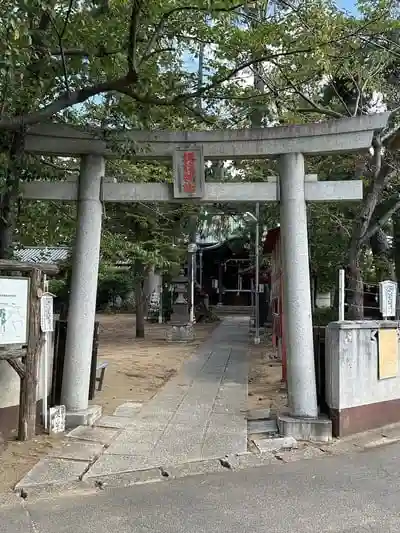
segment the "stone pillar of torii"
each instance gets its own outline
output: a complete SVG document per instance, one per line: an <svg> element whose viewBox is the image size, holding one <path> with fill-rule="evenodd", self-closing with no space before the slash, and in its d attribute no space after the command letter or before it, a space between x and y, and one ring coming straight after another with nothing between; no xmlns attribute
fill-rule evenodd
<svg viewBox="0 0 400 533"><path fill-rule="evenodd" d="M158 183L138 183L109 181L104 177L106 157L119 157L111 153L106 141L84 132L56 124L37 126L28 129L25 151L41 154L81 157L79 180L57 182L35 181L21 185L24 199L78 201L78 210L71 287L62 397L67 410L67 424L72 425L91 423L98 414L95 408L88 406L88 396L95 312L103 207L102 202L199 202L203 203L244 202L280 202L283 256L285 328L288 366L288 391L290 415L310 421L318 418L314 359L306 205L307 201L339 201L360 200L362 196L362 181L318 181L316 175L305 175L304 156L310 155L365 150L370 148L374 132L385 128L388 117L387 113L306 125L271 128L223 131L185 132L147 132L135 131L121 134L121 141L127 138L133 141L134 150L133 157L137 159L174 160L175 186ZM208 183L204 181L204 160L257 159L279 157L279 177L260 183Z"/></svg>

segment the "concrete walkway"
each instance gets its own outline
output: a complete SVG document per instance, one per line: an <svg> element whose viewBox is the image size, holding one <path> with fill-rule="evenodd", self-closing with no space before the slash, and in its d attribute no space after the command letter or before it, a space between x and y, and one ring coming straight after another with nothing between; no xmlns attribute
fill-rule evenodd
<svg viewBox="0 0 400 533"><path fill-rule="evenodd" d="M69 483L77 480L169 466L244 453L247 449L247 422L245 414L247 400L248 378L247 348L248 342L248 319L241 317L232 317L224 320L214 331L208 340L200 346L193 356L184 363L177 376L170 380L152 400L141 408L136 404L126 404L118 408L113 416L104 416L94 427L80 426L68 434L67 443L39 462L17 486L26 488L51 483Z"/></svg>
<svg viewBox="0 0 400 533"><path fill-rule="evenodd" d="M182 367L178 375L169 381L164 387L140 412L137 416L110 445L103 456L93 466L89 472L90 477L130 470L137 470L164 465L171 465L210 458L223 457L228 454L241 453L247 451L247 424L244 411L246 409L248 369L246 352L248 339L248 320L239 317L225 319L222 324L214 330L211 336Z"/></svg>

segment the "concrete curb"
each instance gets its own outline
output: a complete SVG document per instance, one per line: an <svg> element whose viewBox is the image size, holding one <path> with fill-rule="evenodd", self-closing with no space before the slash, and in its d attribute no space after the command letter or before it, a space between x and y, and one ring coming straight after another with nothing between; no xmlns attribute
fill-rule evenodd
<svg viewBox="0 0 400 533"><path fill-rule="evenodd" d="M273 465L283 465L301 460L322 459L327 456L344 455L351 453L358 453L400 442L400 423L343 439L327 444L322 444L299 442L298 447L270 451L265 453L247 453L200 461L195 461L177 465L162 465L153 468L92 477L88 477L88 472L83 475L82 479L65 483L48 482L44 484L30 485L25 488L19 484L18 489L13 493L0 494L0 508L8 505L12 505L23 499L18 497L22 490L26 492L28 501L51 498L79 493L86 494L114 488L119 488L148 483L165 482L189 476L210 474L215 473L230 472Z"/></svg>

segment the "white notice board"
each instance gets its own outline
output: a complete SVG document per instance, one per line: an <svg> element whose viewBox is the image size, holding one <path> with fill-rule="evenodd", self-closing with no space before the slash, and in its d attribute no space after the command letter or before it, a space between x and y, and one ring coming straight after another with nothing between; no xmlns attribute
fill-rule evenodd
<svg viewBox="0 0 400 533"><path fill-rule="evenodd" d="M5 277L0 277L0 345L19 344L27 344L28 320L28 310L29 282L29 278Z"/></svg>
<svg viewBox="0 0 400 533"><path fill-rule="evenodd" d="M42 332L52 332L54 329L53 296L50 294L43 294L41 301L41 328Z"/></svg>

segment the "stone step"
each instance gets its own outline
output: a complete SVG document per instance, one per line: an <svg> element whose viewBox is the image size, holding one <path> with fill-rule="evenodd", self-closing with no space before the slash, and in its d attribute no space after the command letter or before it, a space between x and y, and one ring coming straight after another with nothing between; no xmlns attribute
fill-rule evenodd
<svg viewBox="0 0 400 533"><path fill-rule="evenodd" d="M279 432L277 422L275 419L260 419L258 420L248 420L247 425L248 430L248 434L276 434Z"/></svg>

